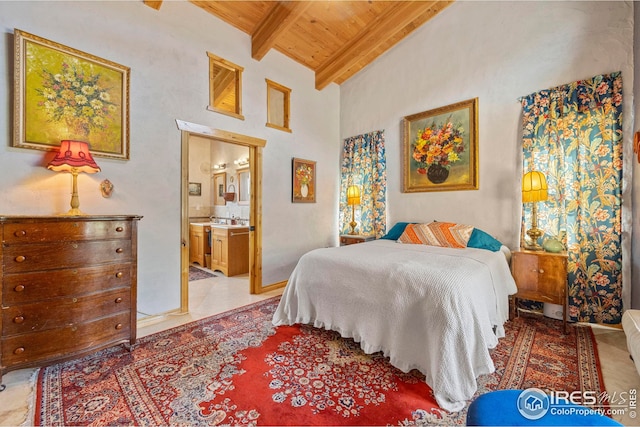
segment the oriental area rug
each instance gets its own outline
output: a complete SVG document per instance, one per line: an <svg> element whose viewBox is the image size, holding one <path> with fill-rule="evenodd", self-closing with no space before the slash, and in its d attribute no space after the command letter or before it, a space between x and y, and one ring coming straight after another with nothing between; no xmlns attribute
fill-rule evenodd
<svg viewBox="0 0 640 427"><path fill-rule="evenodd" d="M465 425L466 408L458 413L450 413L439 409L422 374L416 371L404 373L391 366L382 354L365 355L353 340L341 338L337 333L300 325L274 328L270 320L280 298L276 297L141 338L131 352L121 346L116 346L83 358L42 368L38 374L34 422L38 425L54 426L179 425L392 425L401 426L424 425ZM479 377L477 395L498 389L535 387L547 390L604 390L595 341L590 327L572 326L568 335L561 334L562 321L524 315L506 324L506 336L492 352L497 372Z"/></svg>
<svg viewBox="0 0 640 427"><path fill-rule="evenodd" d="M206 271L199 268L193 266L189 266L189 274L188 281L193 281L205 279L211 277L215 277L216 275L209 271Z"/></svg>

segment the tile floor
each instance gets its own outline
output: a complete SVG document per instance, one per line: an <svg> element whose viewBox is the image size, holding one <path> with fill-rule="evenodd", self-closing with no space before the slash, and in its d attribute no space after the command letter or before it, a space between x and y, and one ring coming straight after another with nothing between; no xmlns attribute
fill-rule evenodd
<svg viewBox="0 0 640 427"><path fill-rule="evenodd" d="M281 289L258 295L250 295L247 275L228 278L223 276L194 281L189 284L189 295L190 313L182 315L169 315L155 322L147 322L137 331L139 337L241 306L281 294ZM632 389L640 390L640 378L633 363L628 357L624 332L619 329L600 327L594 327L606 390L610 393L627 393ZM35 377L36 369L24 369L7 373L2 379L7 389L0 393L0 426L32 425L29 408L33 405ZM614 418L626 425L640 425L640 420L631 416L629 410L623 415L614 416Z"/></svg>

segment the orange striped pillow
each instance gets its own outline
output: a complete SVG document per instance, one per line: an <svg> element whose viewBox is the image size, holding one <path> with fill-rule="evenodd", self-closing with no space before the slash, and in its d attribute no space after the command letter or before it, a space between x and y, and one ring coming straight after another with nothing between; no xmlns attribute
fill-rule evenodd
<svg viewBox="0 0 640 427"><path fill-rule="evenodd" d="M431 222L433 223L415 224L409 224L398 240L403 243L416 244L422 244L436 246L458 248L462 248L466 247L474 228L468 225L444 222Z"/></svg>

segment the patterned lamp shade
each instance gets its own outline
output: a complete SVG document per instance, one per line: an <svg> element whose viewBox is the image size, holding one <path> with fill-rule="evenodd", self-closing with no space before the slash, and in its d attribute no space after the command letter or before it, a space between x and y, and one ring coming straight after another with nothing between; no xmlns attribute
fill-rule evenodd
<svg viewBox="0 0 640 427"><path fill-rule="evenodd" d="M48 164L48 169L59 172L70 172L72 175L72 196L70 204L71 208L65 215L85 215L79 208L79 201L77 185L77 177L80 172L83 172L92 174L101 171L100 167L96 164L90 152L88 143L80 141L67 140L63 140L58 153Z"/></svg>
<svg viewBox="0 0 640 427"><path fill-rule="evenodd" d="M55 171L66 171L71 172L74 168L77 172L94 173L99 172L101 169L95 162L90 152L88 143L80 141L66 140L62 140L59 151L54 158L48 165L48 169Z"/></svg>

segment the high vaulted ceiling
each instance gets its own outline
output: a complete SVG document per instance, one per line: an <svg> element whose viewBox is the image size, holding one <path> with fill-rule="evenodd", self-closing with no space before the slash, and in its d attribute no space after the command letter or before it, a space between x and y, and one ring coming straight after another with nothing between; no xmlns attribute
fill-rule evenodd
<svg viewBox="0 0 640 427"><path fill-rule="evenodd" d="M404 1L343 1L339 0L293 1L218 1L190 0L190 2L251 36L253 58L260 61L272 48L315 71L315 87L320 90L333 82L341 84L362 69L413 31L450 5L453 1L428 1L424 0ZM159 10L163 0L144 0L145 4Z"/></svg>

